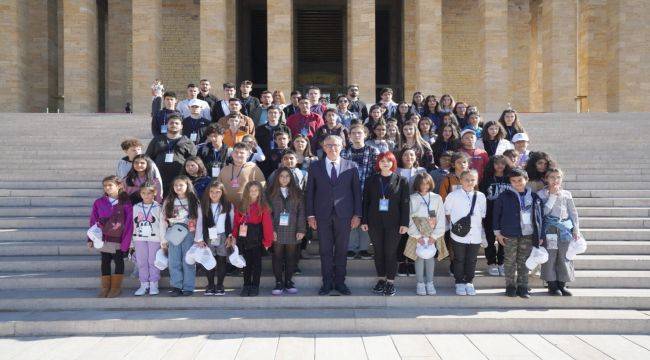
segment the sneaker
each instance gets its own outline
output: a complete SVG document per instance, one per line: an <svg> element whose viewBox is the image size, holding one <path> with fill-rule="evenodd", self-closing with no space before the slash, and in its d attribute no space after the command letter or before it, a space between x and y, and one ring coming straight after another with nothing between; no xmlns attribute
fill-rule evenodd
<svg viewBox="0 0 650 360"><path fill-rule="evenodd" d="M247 296L254 297L255 297L259 295L259 287L257 286L251 286L250 288L249 295Z"/></svg>
<svg viewBox="0 0 650 360"><path fill-rule="evenodd" d="M158 283L157 281L153 282L150 282L149 285L149 295L157 295L159 294L159 290Z"/></svg>
<svg viewBox="0 0 650 360"><path fill-rule="evenodd" d="M296 294L298 293L298 289L295 286L293 282L294 281L287 281L285 284L285 291L289 294Z"/></svg>
<svg viewBox="0 0 650 360"><path fill-rule="evenodd" d="M302 273L302 272L300 268L296 267L296 268L293 275L295 276L303 274Z"/></svg>
<svg viewBox="0 0 650 360"><path fill-rule="evenodd" d="M356 252L352 251L348 251L347 254L347 259L349 260L353 260L356 256L357 255Z"/></svg>
<svg viewBox="0 0 650 360"><path fill-rule="evenodd" d="M429 295L436 295L436 290L434 285L433 282L430 282L426 283L426 294Z"/></svg>
<svg viewBox="0 0 650 360"><path fill-rule="evenodd" d="M394 286L393 282L389 282L387 281L385 286L384 289L384 295L387 296L393 296L396 294L396 290Z"/></svg>
<svg viewBox="0 0 650 360"><path fill-rule="evenodd" d="M385 289L386 283L386 281L382 279L383 280L378 280L377 284L373 287L372 291L377 294L383 294Z"/></svg>
<svg viewBox="0 0 650 360"><path fill-rule="evenodd" d="M531 297L527 286L519 286L516 291L517 295L521 298L529 299Z"/></svg>
<svg viewBox="0 0 650 360"><path fill-rule="evenodd" d="M373 257L368 251L364 250L363 250L358 253L359 257L364 260L372 260L373 258Z"/></svg>
<svg viewBox="0 0 650 360"><path fill-rule="evenodd" d="M172 288L171 291L171 297L177 297L182 295L182 290L178 288Z"/></svg>
<svg viewBox="0 0 650 360"><path fill-rule="evenodd" d="M205 291L204 294L204 296L214 296L216 292L216 290L214 286L208 286Z"/></svg>
<svg viewBox="0 0 650 360"><path fill-rule="evenodd" d="M456 284L455 287L455 291L456 295L463 296L467 295L465 284Z"/></svg>
<svg viewBox="0 0 650 360"><path fill-rule="evenodd" d="M142 282L140 288L137 289L134 294L136 296L142 296L146 294L148 289L149 289L149 283L147 282Z"/></svg>
<svg viewBox="0 0 650 360"><path fill-rule="evenodd" d="M505 295L509 297L516 297L517 295L517 291L516 287L512 286L507 286L506 288Z"/></svg>
<svg viewBox="0 0 650 360"><path fill-rule="evenodd" d="M249 295L250 290L250 286L248 285L244 285L241 290L240 292L240 296L243 297L248 297Z"/></svg>
<svg viewBox="0 0 650 360"><path fill-rule="evenodd" d="M182 296L192 296L194 292L192 291L182 291Z"/></svg>
<svg viewBox="0 0 650 360"><path fill-rule="evenodd" d="M406 263L401 262L401 263L398 264L397 276L402 277L408 276L407 270L406 267Z"/></svg>
<svg viewBox="0 0 650 360"><path fill-rule="evenodd" d="M476 292L474 287L472 283L467 283L465 286L466 291L467 295L472 296L476 295Z"/></svg>
<svg viewBox="0 0 650 360"><path fill-rule="evenodd" d="M271 294L274 295L282 295L284 288L282 282L276 282L275 288L272 290Z"/></svg>
<svg viewBox="0 0 650 360"><path fill-rule="evenodd" d="M498 265L498 268L499 276L505 276L505 270L504 265Z"/></svg>
<svg viewBox="0 0 650 360"><path fill-rule="evenodd" d="M500 276L500 274L498 266L494 264L490 264L492 265L488 265L488 274L491 276Z"/></svg>
<svg viewBox="0 0 650 360"><path fill-rule="evenodd" d="M427 293L426 288L424 283L417 283L416 288L416 295L423 296L427 295Z"/></svg>
<svg viewBox="0 0 650 360"><path fill-rule="evenodd" d="M225 290L223 286L224 285L218 285L215 290L214 296L224 296L225 294Z"/></svg>

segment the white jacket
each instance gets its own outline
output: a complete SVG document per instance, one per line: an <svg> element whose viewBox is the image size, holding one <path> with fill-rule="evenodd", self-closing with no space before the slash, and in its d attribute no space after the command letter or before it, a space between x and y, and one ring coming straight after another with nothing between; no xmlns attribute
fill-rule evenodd
<svg viewBox="0 0 650 360"><path fill-rule="evenodd" d="M444 235L446 226L446 219L443 200L439 195L431 192L426 196L422 197L419 193L410 194L410 207L408 235L415 238L419 238L422 236L419 231L413 220L413 217L429 217L429 210L435 210L437 222L433 232L432 237L436 239ZM428 209L426 202L429 202Z"/></svg>

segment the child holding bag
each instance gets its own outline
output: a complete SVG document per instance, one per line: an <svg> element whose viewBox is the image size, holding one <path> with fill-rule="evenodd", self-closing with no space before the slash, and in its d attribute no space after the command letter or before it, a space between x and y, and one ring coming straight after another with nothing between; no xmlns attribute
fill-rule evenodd
<svg viewBox="0 0 650 360"><path fill-rule="evenodd" d="M154 200L158 196L156 186L152 183L145 183L140 186L139 195L143 201L133 207L133 234L131 246L135 251L136 261L138 268L138 274L141 285L134 294L136 296L144 296L148 290L150 295L159 295L158 282L160 278L160 271L155 265L156 252L160 249L160 245L164 238L162 208L160 204Z"/></svg>
<svg viewBox="0 0 650 360"><path fill-rule="evenodd" d="M205 190L202 197L201 202L203 217L203 238L205 242L209 244L212 253L216 260L217 266L210 270L206 270L206 276L208 283L204 295L207 296L221 296L225 295L224 281L228 267L227 260L228 253L227 248L228 240L231 236L234 213L232 206L225 197L225 186L217 179L213 179ZM216 274L217 282L216 287L214 280Z"/></svg>
<svg viewBox="0 0 650 360"><path fill-rule="evenodd" d="M246 266L243 272L243 279L244 283L240 295L244 297L259 295L259 288L261 273L261 263L262 247L267 249L272 245L274 237L271 210L263 190L262 182L257 181L251 181L246 184L243 191L241 204L235 213L232 235L236 240L235 241L246 262Z"/></svg>
<svg viewBox="0 0 650 360"><path fill-rule="evenodd" d="M203 240L202 219L202 213L191 181L186 175L176 176L171 185L172 189L167 196L163 205L163 227L165 231L165 239L161 243L161 247L168 250L170 281L173 297L182 296L192 296L195 286L196 269L194 265L190 265L185 262L185 255L195 242L200 247L206 246Z"/></svg>
<svg viewBox="0 0 650 360"><path fill-rule="evenodd" d="M416 246L433 246L437 248L436 252L440 261L447 256L447 251L444 241L444 237L446 226L446 220L443 200L439 195L433 192L435 185L431 176L426 173L417 174L414 183L414 188L416 192L410 195L409 238L404 254L415 260L415 270L417 282L416 289L416 295L436 295L436 290L433 281L435 255L427 259L416 256Z"/></svg>
<svg viewBox="0 0 650 360"><path fill-rule="evenodd" d="M102 231L103 246L99 250L101 254L101 289L97 297L103 298L108 297L113 298L120 295L124 271L124 258L129 250L133 228L132 223L132 207L127 193L122 190L122 181L116 176L111 175L102 180L104 195L93 203L92 210L89 221L90 227L97 225ZM93 248L93 241L88 238L87 243L88 248ZM115 271L111 276L111 262L115 263Z"/></svg>

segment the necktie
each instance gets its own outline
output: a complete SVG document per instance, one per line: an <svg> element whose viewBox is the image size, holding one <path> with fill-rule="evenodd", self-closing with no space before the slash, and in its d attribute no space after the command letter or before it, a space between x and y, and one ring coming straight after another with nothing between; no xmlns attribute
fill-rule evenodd
<svg viewBox="0 0 650 360"><path fill-rule="evenodd" d="M332 166L330 175L332 182L336 182L337 180L337 174L335 162L331 162L331 164Z"/></svg>

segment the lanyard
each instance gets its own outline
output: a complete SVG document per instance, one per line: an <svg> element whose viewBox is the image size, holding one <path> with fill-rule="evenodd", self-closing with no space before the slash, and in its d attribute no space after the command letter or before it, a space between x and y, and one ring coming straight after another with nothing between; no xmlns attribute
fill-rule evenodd
<svg viewBox="0 0 650 360"><path fill-rule="evenodd" d="M213 221L215 225L216 226L218 222L218 219L221 213L221 204L218 204L216 210L217 211L213 213Z"/></svg>
<svg viewBox="0 0 650 360"><path fill-rule="evenodd" d="M287 210L288 198L288 194L286 198L283 193L282 195L282 191L280 191L280 195L282 200L283 206L283 213L289 212Z"/></svg>
<svg viewBox="0 0 650 360"><path fill-rule="evenodd" d="M147 221L150 221L148 220L153 208L155 205L156 204L151 204L148 211L145 210L145 207L143 202L141 206L142 207L142 211L144 215L144 219Z"/></svg>
<svg viewBox="0 0 650 360"><path fill-rule="evenodd" d="M177 139L171 139L167 138L167 152L169 153L173 153L173 148L174 148L176 144L175 140Z"/></svg>
<svg viewBox="0 0 650 360"><path fill-rule="evenodd" d="M386 182L385 183L383 177L380 177L379 179L381 188L382 198L385 199L386 199L386 195L390 189L390 177L389 180Z"/></svg>
<svg viewBox="0 0 650 360"><path fill-rule="evenodd" d="M427 211L430 211L430 201L431 203L430 196L431 198L430 192L428 195L429 201L425 200L425 199L418 191L418 194L421 198L422 200L425 204L427 208Z"/></svg>
<svg viewBox="0 0 650 360"><path fill-rule="evenodd" d="M119 203L119 199L113 199L109 197L110 198L108 198L111 205L111 206L115 206Z"/></svg>
<svg viewBox="0 0 650 360"><path fill-rule="evenodd" d="M242 171L245 164L242 165L236 177L234 175L235 167L234 163L233 165L231 175L231 182L236 178L238 179Z"/></svg>
<svg viewBox="0 0 650 360"><path fill-rule="evenodd" d="M517 195L519 200L520 206L520 210L523 211L527 211L526 202L526 193L528 192L525 192L523 196L518 192L517 191Z"/></svg>

